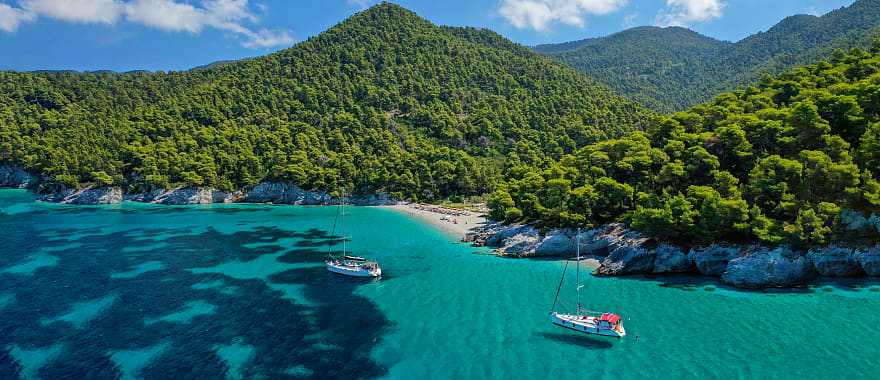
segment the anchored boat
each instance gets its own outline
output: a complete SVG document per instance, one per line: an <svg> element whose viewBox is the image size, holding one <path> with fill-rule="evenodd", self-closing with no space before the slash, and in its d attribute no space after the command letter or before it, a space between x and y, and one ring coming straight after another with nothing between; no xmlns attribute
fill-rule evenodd
<svg viewBox="0 0 880 380"><path fill-rule="evenodd" d="M381 276L382 272L380 267L376 261L368 260L363 258L344 255L341 259L330 258L325 262L328 270L335 273L357 277L377 277Z"/></svg>
<svg viewBox="0 0 880 380"><path fill-rule="evenodd" d="M356 277L377 277L381 276L382 272L378 262L361 257L353 256L347 254L346 239L343 234L342 241L342 256L338 257L334 256L329 252L332 247L328 248L328 259L324 262L328 271L339 274ZM341 197L339 206L337 209L337 213L332 230L332 234L335 234L338 226L340 231L344 231L344 202Z"/></svg>
<svg viewBox="0 0 880 380"><path fill-rule="evenodd" d="M558 312L556 308L568 265L567 261L556 294L553 306L550 312L550 322L557 326L587 334L606 336L621 338L626 335L622 319L618 314L590 311L584 309L580 301L580 292L583 287L580 282L580 230L578 230L577 238L576 259L576 280L577 308L574 313L568 313Z"/></svg>

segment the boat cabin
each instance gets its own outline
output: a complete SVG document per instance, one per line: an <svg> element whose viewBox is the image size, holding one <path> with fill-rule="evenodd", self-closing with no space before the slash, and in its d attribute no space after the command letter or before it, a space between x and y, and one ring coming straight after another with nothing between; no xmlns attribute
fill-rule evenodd
<svg viewBox="0 0 880 380"><path fill-rule="evenodd" d="M603 313L598 320L598 328L603 329L614 330L619 323L621 319L619 315L611 313Z"/></svg>

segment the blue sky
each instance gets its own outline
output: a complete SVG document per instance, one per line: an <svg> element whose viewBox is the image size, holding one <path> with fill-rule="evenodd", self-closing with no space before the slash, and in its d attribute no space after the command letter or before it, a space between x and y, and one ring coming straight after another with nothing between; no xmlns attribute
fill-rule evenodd
<svg viewBox="0 0 880 380"><path fill-rule="evenodd" d="M377 1L365 0L0 0L0 69L20 70L57 69L90 70L182 70L216 61L261 55L280 49L317 34ZM794 14L820 14L851 4L854 0L398 0L399 4L436 23L448 25L488 27L517 42L529 45L567 41L610 34L633 26L648 25L682 25L715 38L734 41L770 27L785 17Z"/></svg>

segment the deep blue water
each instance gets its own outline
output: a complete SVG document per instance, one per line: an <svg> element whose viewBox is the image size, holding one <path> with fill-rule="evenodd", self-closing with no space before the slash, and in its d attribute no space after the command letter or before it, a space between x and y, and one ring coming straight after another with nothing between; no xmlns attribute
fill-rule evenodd
<svg viewBox="0 0 880 380"><path fill-rule="evenodd" d="M880 349L880 286L870 282L825 284L792 292L754 293L735 291L701 278L676 277L586 278L586 306L623 313L630 336L620 341L582 336L552 327L545 319L563 264L552 260L510 260L490 256L395 211L373 208L347 208L348 232L354 253L379 259L386 275L378 281L346 278L324 271L323 260L329 249L338 249L341 239L329 233L335 208L250 205L222 205L171 207L128 203L113 206L81 207L35 203L27 192L0 189L0 378L234 378L472 378L476 379L587 378L877 378ZM567 283L563 295L574 296Z"/></svg>

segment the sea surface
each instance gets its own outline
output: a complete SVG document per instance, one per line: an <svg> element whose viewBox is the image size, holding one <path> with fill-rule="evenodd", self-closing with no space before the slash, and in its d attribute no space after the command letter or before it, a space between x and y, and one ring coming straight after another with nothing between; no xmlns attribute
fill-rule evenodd
<svg viewBox="0 0 880 380"><path fill-rule="evenodd" d="M29 192L3 189L0 193L0 379L111 378L239 379L284 378L502 379L773 378L880 378L880 285L871 282L827 283L796 291L768 293L735 291L710 280L694 277L595 278L584 272L583 301L588 308L622 313L629 336L621 340L583 336L550 325L547 317L565 261L500 259L465 244L401 213L380 208L346 208L346 230L353 253L379 259L385 274L380 280L357 280L328 273L322 266L328 250L340 250L341 234L330 233L336 208L255 205L157 206L132 203L98 207L64 206L34 202ZM573 307L575 295L573 276L562 285L562 306Z"/></svg>

